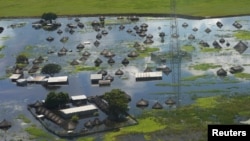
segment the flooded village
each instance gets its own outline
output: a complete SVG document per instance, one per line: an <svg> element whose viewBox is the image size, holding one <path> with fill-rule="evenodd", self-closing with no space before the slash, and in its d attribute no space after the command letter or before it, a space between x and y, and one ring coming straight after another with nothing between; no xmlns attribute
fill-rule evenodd
<svg viewBox="0 0 250 141"><path fill-rule="evenodd" d="M157 110L170 111L193 103L196 98L220 95L231 95L249 92L249 44L249 39L241 37L250 31L249 16L200 19L193 19L177 18L179 34L175 35L171 34L171 18L167 17L109 16L101 16L97 17L60 17L50 23L38 18L28 19L1 19L0 24L0 61L0 78L0 86L1 118L13 123L10 129L8 124L8 134L27 140L23 128L27 125L16 118L21 115L25 115L35 124L56 136L73 140L78 137L101 134L110 131L119 131L121 128L140 124L137 119L144 111ZM128 110L123 121L116 122L109 119L108 103L102 98L105 93L118 89L124 91L124 95L128 100ZM45 107L45 101L50 92L67 93L69 101L61 107L53 111ZM180 51L178 56L171 51L172 38L177 38ZM51 68L46 70L44 66L53 64L61 70L53 72ZM180 57L180 61L174 63L172 57ZM7 134L6 139L14 139ZM76 117L77 123L71 120ZM21 63L17 60L21 55ZM179 78L178 83L173 79ZM0 123L1 128L1 123L6 124L4 120Z"/></svg>

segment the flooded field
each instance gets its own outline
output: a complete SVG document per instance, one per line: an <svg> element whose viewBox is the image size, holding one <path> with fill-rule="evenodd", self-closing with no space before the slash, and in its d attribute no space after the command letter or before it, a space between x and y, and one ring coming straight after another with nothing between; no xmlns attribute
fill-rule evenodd
<svg viewBox="0 0 250 141"><path fill-rule="evenodd" d="M3 32L0 35L0 106L0 120L5 118L13 121L13 127L7 132L18 137L26 135L22 128L26 126L16 118L22 114L33 120L34 124L40 125L30 114L26 108L27 104L32 103L37 100L43 100L49 91L53 90L67 92L72 96L83 94L87 96L101 95L110 90L116 88L122 89L130 95L132 100L129 104L130 108L129 113L132 115L139 115L142 110L136 107L136 103L142 98L149 101L149 110L155 102L161 103L165 109L174 108L177 106L170 107L164 103L169 98L173 98L181 106L191 104L195 98L217 95L226 95L246 93L250 90L249 84L250 74L250 50L248 49L250 37L250 25L249 16L242 17L233 17L196 20L177 18L179 35L178 44L183 53L182 59L180 63L180 93L177 97L173 87L177 87L176 84L172 84L172 71L168 74L163 73L161 80L143 81L136 81L135 74L143 71L149 66L154 72L158 66L166 65L171 68L171 59L168 55L170 50L170 28L171 19L167 17L139 17L139 21L131 21L125 17L121 19L114 17L105 17L105 25L95 30L91 24L95 21L99 21L99 17L83 17L59 18L55 21L62 24L59 28L53 31L47 31L41 28L34 28L33 23L41 19L4 19L0 20L0 26L4 28ZM29 84L24 87L18 86L8 78L7 70L15 66L16 58L19 54L27 54L30 64L26 68L26 76L33 76L40 75L40 70L31 74L27 72L32 66L32 61L41 56L46 60L38 67L42 68L45 64L52 63L60 64L63 68L61 72L55 76L65 75L69 76L69 84L49 89L37 84ZM106 70L114 79L109 86L102 87L91 84L90 75L98 72L102 69ZM99 54L105 49L115 54L113 64L109 64L109 58ZM164 54L166 61L159 61L151 56L150 53L157 53ZM236 74L230 72L230 67L240 66L244 68L242 72ZM136 26L141 27L146 23L145 35L138 34L135 29ZM219 69L225 70L228 74L223 77L216 75ZM64 55L59 57L58 52L64 47L69 51ZM131 59L128 54L133 51L137 51L140 55ZM239 42L243 44L247 48L239 50L235 49ZM103 61L99 66L95 66L94 62L98 57ZM129 64L125 66L121 63L124 58L129 59ZM114 74L119 69L125 73L120 76ZM91 54L84 59L80 59L84 56L85 50ZM71 65L72 60L76 60L80 65ZM151 38L153 42L147 44L145 42L147 38ZM83 44L84 48L80 50L76 48L79 44ZM85 26L81 28L78 26L79 20ZM69 38L62 43L62 37ZM47 37L52 37L54 40L48 41ZM164 33L165 37L160 37L160 33ZM137 42L140 47L134 47ZM221 27L216 23L222 23ZM94 44L98 41L99 45ZM58 33L60 29L62 33ZM69 25L73 26L71 29Z"/></svg>

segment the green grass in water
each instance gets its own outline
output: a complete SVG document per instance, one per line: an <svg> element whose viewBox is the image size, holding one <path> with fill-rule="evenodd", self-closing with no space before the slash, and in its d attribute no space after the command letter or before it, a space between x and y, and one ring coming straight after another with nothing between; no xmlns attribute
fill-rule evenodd
<svg viewBox="0 0 250 141"><path fill-rule="evenodd" d="M235 77L244 79L249 80L250 80L250 74L248 73L238 73L234 74Z"/></svg>
<svg viewBox="0 0 250 141"><path fill-rule="evenodd" d="M183 81L194 81L201 78L205 78L209 76L207 75L203 74L205 75L199 75L187 77L180 79Z"/></svg>
<svg viewBox="0 0 250 141"><path fill-rule="evenodd" d="M183 51L189 52L193 52L195 49L195 47L190 45L184 45L186 46L182 46L181 49Z"/></svg>
<svg viewBox="0 0 250 141"><path fill-rule="evenodd" d="M201 63L203 64L198 64L193 66L189 66L192 68L196 70L200 70L205 71L209 69L213 69L216 68L221 67L221 65L217 65L210 63Z"/></svg>
<svg viewBox="0 0 250 141"><path fill-rule="evenodd" d="M235 37L240 40L250 40L250 31L242 30L238 31L237 30L234 34Z"/></svg>

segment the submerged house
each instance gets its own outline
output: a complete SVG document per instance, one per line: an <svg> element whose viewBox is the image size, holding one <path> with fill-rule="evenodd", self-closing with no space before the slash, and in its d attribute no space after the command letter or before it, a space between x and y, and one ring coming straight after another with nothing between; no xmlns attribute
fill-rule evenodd
<svg viewBox="0 0 250 141"><path fill-rule="evenodd" d="M69 118L73 116L73 115L84 116L94 115L97 111L98 113L98 109L94 104L91 104L87 105L76 107L69 108L60 110L61 115L65 118Z"/></svg>
<svg viewBox="0 0 250 141"><path fill-rule="evenodd" d="M141 81L156 80L161 80L162 78L162 71L157 71L155 72L140 72L135 74L136 81Z"/></svg>
<svg viewBox="0 0 250 141"><path fill-rule="evenodd" d="M68 84L68 76L60 76L56 77L49 77L47 81L47 84L51 85L64 84Z"/></svg>

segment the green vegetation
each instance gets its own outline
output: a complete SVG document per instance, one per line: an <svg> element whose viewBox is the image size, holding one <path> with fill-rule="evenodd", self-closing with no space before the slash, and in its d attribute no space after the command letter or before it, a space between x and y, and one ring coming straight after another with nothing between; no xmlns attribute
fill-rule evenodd
<svg viewBox="0 0 250 141"><path fill-rule="evenodd" d="M123 116L128 110L128 103L129 101L127 97L126 98L126 93L123 91L119 89L112 89L111 91L107 92L104 93L103 97L104 101L105 99L109 105L109 112L110 116L114 118L114 120L120 120L120 117L124 117Z"/></svg>
<svg viewBox="0 0 250 141"><path fill-rule="evenodd" d="M209 69L213 69L216 68L221 67L221 65L217 65L210 63L203 63L201 64L194 65L189 67L192 68L196 70L200 70L205 71Z"/></svg>
<svg viewBox="0 0 250 141"><path fill-rule="evenodd" d="M130 0L122 1L104 0L100 1L86 0L85 1L79 0L52 0L44 0L38 2L34 0L27 0L23 2L19 0L13 0L9 1L0 1L1 8L0 9L0 17L12 17L31 16L35 16L39 17L45 12L52 12L57 14L58 16L63 15L98 14L115 14L119 13L121 14L136 13L151 14L149 13L158 14L163 14L170 13L170 4L169 0L163 2L162 0L150 0L138 1ZM250 13L249 4L250 6L250 1L246 0L234 1L236 0L211 0L207 2L203 0L177 0L176 5L177 6L176 11L179 14L197 16L216 16L235 15L246 14ZM223 7L227 7L222 10L220 9Z"/></svg>
<svg viewBox="0 0 250 141"><path fill-rule="evenodd" d="M25 115L21 114L17 116L17 119L19 119L23 121L25 123L31 123L30 119L28 119Z"/></svg>
<svg viewBox="0 0 250 141"><path fill-rule="evenodd" d="M77 141L94 141L96 140L92 137L81 137L76 140Z"/></svg>
<svg viewBox="0 0 250 141"><path fill-rule="evenodd" d="M139 57L143 57L141 58L145 57L150 56L150 53L157 51L159 51L159 48L154 47L156 48L150 47L146 47L144 51L138 51L139 53Z"/></svg>
<svg viewBox="0 0 250 141"><path fill-rule="evenodd" d="M49 76L54 76L54 74L59 73L61 70L61 66L57 64L49 63L51 64L47 64L42 68L41 73L51 75Z"/></svg>
<svg viewBox="0 0 250 141"><path fill-rule="evenodd" d="M218 52L222 49L216 48L202 47L201 48L200 52L207 53L214 52Z"/></svg>
<svg viewBox="0 0 250 141"><path fill-rule="evenodd" d="M62 92L57 93L52 91L53 92L50 92L48 93L46 98L45 101L45 106L49 109L53 109L63 107L68 103L70 99L68 93Z"/></svg>
<svg viewBox="0 0 250 141"><path fill-rule="evenodd" d="M222 93L226 93L231 92L229 90L225 90L215 89L211 89L207 90L196 90L186 92L189 94L204 93L215 93L213 94L217 93L216 94Z"/></svg>
<svg viewBox="0 0 250 141"><path fill-rule="evenodd" d="M77 123L79 121L79 117L77 115L73 115L71 118L71 121L75 123Z"/></svg>
<svg viewBox="0 0 250 141"><path fill-rule="evenodd" d="M2 49L3 49L7 46L2 45L1 47L0 45L0 51L2 51Z"/></svg>
<svg viewBox="0 0 250 141"><path fill-rule="evenodd" d="M57 19L57 15L55 13L49 12L47 13L43 13L41 17L41 19L44 19L46 21L50 21L51 24L52 22L52 20L56 20Z"/></svg>
<svg viewBox="0 0 250 141"><path fill-rule="evenodd" d="M0 40L5 40L10 39L10 36L3 36L3 38L2 36Z"/></svg>
<svg viewBox="0 0 250 141"><path fill-rule="evenodd" d="M75 73L83 71L94 71L99 70L99 67L87 66L76 65L75 67L74 65L75 69L74 68L73 73Z"/></svg>
<svg viewBox="0 0 250 141"><path fill-rule="evenodd" d="M116 137L119 136L133 133L134 134L139 133L144 134L153 132L161 130L165 128L167 126L158 123L155 118L151 117L147 118L143 118L138 120L139 124L137 125L132 126L123 128L118 132L110 132L106 134L104 140L107 141L116 141Z"/></svg>
<svg viewBox="0 0 250 141"><path fill-rule="evenodd" d="M242 30L235 32L234 35L237 39L242 40L250 40L250 31Z"/></svg>
<svg viewBox="0 0 250 141"><path fill-rule="evenodd" d="M190 45L184 45L186 46L182 46L181 49L182 51L189 52L193 52L195 49L195 47Z"/></svg>
<svg viewBox="0 0 250 141"><path fill-rule="evenodd" d="M235 119L236 115L247 119L250 118L249 105L250 96L244 95L225 96L218 96L202 98L197 98L194 104L187 106L181 107L177 109L167 110L144 110L143 114L138 118L139 124L134 126L122 128L119 132L106 133L105 140L109 140L114 141L119 140L119 136L126 137L126 135L137 134L142 135L147 138L151 138L151 140L163 140L169 137L176 140L180 136L188 134L188 138L191 140L207 141L207 124L233 124ZM191 137L197 137L194 139Z"/></svg>
<svg viewBox="0 0 250 141"><path fill-rule="evenodd" d="M33 136L29 138L34 139L40 139L49 140L53 140L53 139L52 135L51 135L47 133L43 130L39 128L34 125L32 125L28 127L24 130L27 132L31 135Z"/></svg>
<svg viewBox="0 0 250 141"><path fill-rule="evenodd" d="M210 75L204 75L206 74L202 75L199 75L187 77L180 79L183 81L194 81L201 78L205 78L209 76Z"/></svg>
<svg viewBox="0 0 250 141"><path fill-rule="evenodd" d="M234 74L234 76L240 78L248 80L250 80L250 74L248 73L238 73Z"/></svg>

